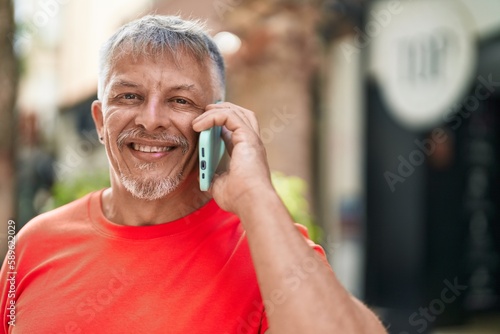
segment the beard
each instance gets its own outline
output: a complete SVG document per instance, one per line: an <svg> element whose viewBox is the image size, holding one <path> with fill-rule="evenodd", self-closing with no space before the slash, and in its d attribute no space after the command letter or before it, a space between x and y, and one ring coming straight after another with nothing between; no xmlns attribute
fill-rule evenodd
<svg viewBox="0 0 500 334"><path fill-rule="evenodd" d="M154 201L165 197L176 189L182 181L182 172L173 177L164 177L160 178L156 177L145 177L135 178L129 175L120 175L121 182L123 185L135 198L148 201Z"/></svg>
<svg viewBox="0 0 500 334"><path fill-rule="evenodd" d="M162 168L162 164L156 163L144 163L136 165L137 169L143 172L142 175L135 176L120 171L119 175L121 182L127 191L129 191L135 198L148 201L154 201L165 197L174 191L183 180L183 170L179 171L175 176L148 176L147 172L156 169ZM117 142L120 151L123 149L124 143L127 139L136 138L143 138L155 140L164 140L176 143L180 148L183 154L187 153L189 149L189 144L186 138L179 136L174 136L163 132L151 134L140 128L126 130L119 135Z"/></svg>

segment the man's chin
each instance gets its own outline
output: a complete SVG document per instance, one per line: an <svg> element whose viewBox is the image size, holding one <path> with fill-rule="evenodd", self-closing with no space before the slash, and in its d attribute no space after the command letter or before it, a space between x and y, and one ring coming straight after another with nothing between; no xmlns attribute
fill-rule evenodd
<svg viewBox="0 0 500 334"><path fill-rule="evenodd" d="M121 182L127 191L135 198L141 200L150 201L154 201L159 200L166 197L177 189L181 181L181 175L174 178L170 177L166 178L144 181L146 180L133 180L122 176Z"/></svg>

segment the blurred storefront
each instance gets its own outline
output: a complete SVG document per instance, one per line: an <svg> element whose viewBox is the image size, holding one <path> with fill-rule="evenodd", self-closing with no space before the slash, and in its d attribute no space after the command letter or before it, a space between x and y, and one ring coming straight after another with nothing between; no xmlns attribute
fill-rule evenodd
<svg viewBox="0 0 500 334"><path fill-rule="evenodd" d="M497 190L500 185L500 121L498 116L500 77L500 3L495 1L373 1L360 12L352 11L349 32L331 40L328 50L328 73L323 90L325 129L322 133L322 178L326 180L322 198L323 218L330 217L331 255L334 267L345 284L369 304L378 308L391 333L425 333L445 325L460 325L482 314L497 314L500 310L500 198ZM491 334L500 331L498 323L491 326Z"/></svg>

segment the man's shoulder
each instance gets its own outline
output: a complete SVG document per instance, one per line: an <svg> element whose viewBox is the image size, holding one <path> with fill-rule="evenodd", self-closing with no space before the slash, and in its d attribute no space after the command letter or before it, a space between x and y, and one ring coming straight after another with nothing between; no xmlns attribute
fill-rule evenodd
<svg viewBox="0 0 500 334"><path fill-rule="evenodd" d="M64 226L70 223L89 219L89 203L92 196L96 196L98 192L94 192L88 194L83 197L54 209L41 214L30 220L19 232L19 237L26 238L34 234L38 237L44 234L49 234L53 232L64 230Z"/></svg>

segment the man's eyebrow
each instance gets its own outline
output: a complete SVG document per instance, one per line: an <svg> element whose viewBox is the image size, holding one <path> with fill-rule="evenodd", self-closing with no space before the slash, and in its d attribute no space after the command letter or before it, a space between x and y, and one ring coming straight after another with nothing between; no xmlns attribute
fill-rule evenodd
<svg viewBox="0 0 500 334"><path fill-rule="evenodd" d="M111 89L120 87L137 88L141 86L141 85L136 83L123 80L120 80L116 81L111 84Z"/></svg>
<svg viewBox="0 0 500 334"><path fill-rule="evenodd" d="M196 92L198 90L194 84L183 84L175 86L170 89L172 91L184 91L182 90L189 91L194 91Z"/></svg>

